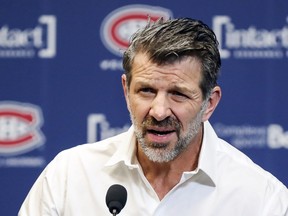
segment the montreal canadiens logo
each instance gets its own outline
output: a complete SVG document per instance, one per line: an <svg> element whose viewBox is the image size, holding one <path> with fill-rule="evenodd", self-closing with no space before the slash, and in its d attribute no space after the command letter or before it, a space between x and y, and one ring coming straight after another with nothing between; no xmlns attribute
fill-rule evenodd
<svg viewBox="0 0 288 216"><path fill-rule="evenodd" d="M0 154L4 155L18 154L26 152L36 148L44 143L44 137L41 132L40 128L42 124L42 113L39 107L31 104L14 103L10 102L0 103Z"/></svg>
<svg viewBox="0 0 288 216"><path fill-rule="evenodd" d="M131 5L123 7L117 9L117 10L113 11L106 17L102 23L100 33L101 31L101 39L106 48L116 55L121 56L123 51L128 47L129 41L131 36L140 28L144 27L148 21L148 17L151 21L155 21L162 17L166 20L172 18L172 14L170 10L160 7L156 7L144 5Z"/></svg>

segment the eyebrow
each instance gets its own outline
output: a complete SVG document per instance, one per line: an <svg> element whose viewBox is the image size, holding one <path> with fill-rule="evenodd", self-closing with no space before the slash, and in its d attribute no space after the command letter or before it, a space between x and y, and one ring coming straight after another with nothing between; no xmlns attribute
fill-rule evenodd
<svg viewBox="0 0 288 216"><path fill-rule="evenodd" d="M174 84L175 83L170 83L169 86L169 91L176 91L183 92L191 94L193 94L197 93L197 89L195 88L189 88L183 85L178 86L180 85L176 83ZM153 87L158 85L152 82L147 80L148 81L138 80L140 81L135 81L135 86L137 87L141 86L144 87L148 87L155 88Z"/></svg>
<svg viewBox="0 0 288 216"><path fill-rule="evenodd" d="M174 87L173 85L171 89L175 91L184 92L194 92L193 89L190 89L185 86L180 86L174 85Z"/></svg>

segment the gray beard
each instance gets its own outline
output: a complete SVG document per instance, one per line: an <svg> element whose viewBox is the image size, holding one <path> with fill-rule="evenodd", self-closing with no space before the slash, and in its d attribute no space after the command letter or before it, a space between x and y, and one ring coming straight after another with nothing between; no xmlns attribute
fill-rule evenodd
<svg viewBox="0 0 288 216"><path fill-rule="evenodd" d="M207 107L207 101L204 101L202 105L201 109L192 122L189 124L187 133L181 136L179 131L178 136L178 140L175 146L172 150L168 148L163 147L163 145L158 143L151 143L149 146L145 141L145 140L143 132L136 122L135 117L131 114L130 113L131 120L134 126L135 130L135 135L144 153L148 158L151 161L160 163L167 162L174 160L179 154L185 150L196 136L198 133L202 125L202 118L205 111ZM178 126L181 123L177 123Z"/></svg>

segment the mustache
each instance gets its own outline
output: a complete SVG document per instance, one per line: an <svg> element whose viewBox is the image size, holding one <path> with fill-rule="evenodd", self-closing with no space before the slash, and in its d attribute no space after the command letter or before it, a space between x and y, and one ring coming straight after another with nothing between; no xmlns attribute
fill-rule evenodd
<svg viewBox="0 0 288 216"><path fill-rule="evenodd" d="M144 127L145 128L153 126L162 127L171 127L176 129L176 131L180 131L181 127L181 124L176 118L168 117L160 121L157 121L154 117L150 116L146 117L142 123L142 124Z"/></svg>

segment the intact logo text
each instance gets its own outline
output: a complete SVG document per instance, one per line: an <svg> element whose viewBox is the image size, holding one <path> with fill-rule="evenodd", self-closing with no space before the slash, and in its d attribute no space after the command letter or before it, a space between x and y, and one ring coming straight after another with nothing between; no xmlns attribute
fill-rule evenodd
<svg viewBox="0 0 288 216"><path fill-rule="evenodd" d="M213 29L218 39L219 43L219 47L222 59L234 57L239 59L244 58L256 59L254 58L263 59L271 59L288 58L288 25L284 23L282 27L278 28L269 29L257 28L257 26L252 25L244 29L237 28L237 25L235 24L230 16L215 16L212 21Z"/></svg>
<svg viewBox="0 0 288 216"><path fill-rule="evenodd" d="M44 58L52 58L56 56L56 17L52 15L43 15L38 18L38 25L33 28L12 28L7 24L0 26L0 58L31 58L35 57Z"/></svg>
<svg viewBox="0 0 288 216"><path fill-rule="evenodd" d="M122 127L112 128L109 123L106 119L106 117L104 114L100 114L95 113L91 114L90 114L87 119L87 142L91 143L105 139L121 133L128 130L130 126L129 124L126 124Z"/></svg>

